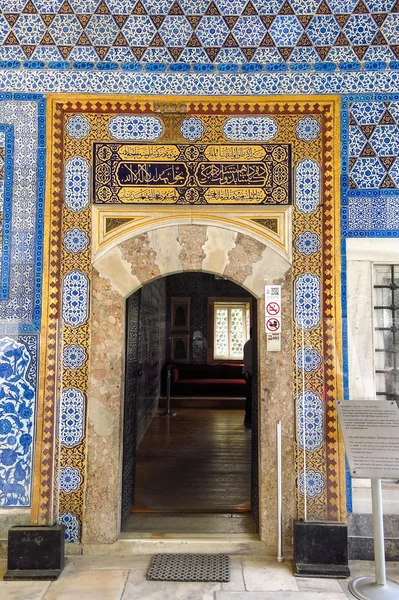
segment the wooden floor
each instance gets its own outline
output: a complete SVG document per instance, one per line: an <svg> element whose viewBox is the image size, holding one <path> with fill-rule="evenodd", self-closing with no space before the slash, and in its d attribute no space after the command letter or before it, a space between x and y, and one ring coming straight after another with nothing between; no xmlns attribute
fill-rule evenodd
<svg viewBox="0 0 399 600"><path fill-rule="evenodd" d="M137 457L135 503L133 512L192 513L215 513L230 514L250 511L251 430L245 429L243 424L244 410L190 409L178 408L176 417L155 416L139 447Z"/></svg>

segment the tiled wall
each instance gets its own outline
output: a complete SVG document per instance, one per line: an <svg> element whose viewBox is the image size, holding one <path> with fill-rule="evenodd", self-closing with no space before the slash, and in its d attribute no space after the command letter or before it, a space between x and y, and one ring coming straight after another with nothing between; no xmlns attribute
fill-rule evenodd
<svg viewBox="0 0 399 600"><path fill-rule="evenodd" d="M40 328L44 183L45 121L45 101L43 97L31 95L9 95L0 97L0 207L1 213L0 338L0 507L25 507L31 504L31 480L36 402L38 359L38 333Z"/></svg>
<svg viewBox="0 0 399 600"><path fill-rule="evenodd" d="M0 401L0 502L2 506L17 507L29 506L31 493L32 439L34 434L37 373L38 337L40 321L41 268L44 160L44 122L45 100L42 96L8 95L0 101L0 153L3 161L1 190L3 210L0 312L3 350L0 365L0 373L3 397ZM399 128L397 122L399 95L342 96L342 207L343 257L346 236L374 236L390 237L399 235L399 184L396 155L399 144ZM346 314L345 273L343 268L343 304L344 320ZM205 361L198 344L192 350L192 356ZM10 277L5 276L9 269Z"/></svg>
<svg viewBox="0 0 399 600"><path fill-rule="evenodd" d="M346 95L341 98L341 205L342 249L343 264L342 273L342 297L344 344L344 374L345 396L348 397L347 337L346 328L346 237L379 237L384 238L399 237L399 159L397 158L399 149L399 94Z"/></svg>
<svg viewBox="0 0 399 600"><path fill-rule="evenodd" d="M397 41L399 26L399 8L396 0L125 0L1 0L0 5L1 14L0 23L0 59L7 61L37 62L55 69L67 68L66 62L99 63L101 69L118 69L118 62L125 69L140 68L140 63L147 64L161 63L179 65L176 70L183 70L191 65L245 65L244 70L256 70L264 64L283 65L307 65L324 63L341 64L342 68L353 69L361 62L370 67L370 63L391 62L395 64L399 56Z"/></svg>
<svg viewBox="0 0 399 600"><path fill-rule="evenodd" d="M379 94L370 96L348 96L342 99L342 198L343 234L350 237L369 236L389 236L398 235L399 223L399 140L399 95L387 95Z"/></svg>
<svg viewBox="0 0 399 600"><path fill-rule="evenodd" d="M0 194L1 216L0 309L0 507L27 507L31 500L32 440L34 436L41 302L43 217L45 161L45 97L32 92L101 93L265 95L341 93L342 151L342 252L345 259L345 237L399 237L399 44L399 3L393 0L188 0L0 0ZM345 260L343 266L344 370L347 375L345 324L346 311Z"/></svg>
<svg viewBox="0 0 399 600"><path fill-rule="evenodd" d="M384 238L399 237L399 164L398 160L399 140L399 94L372 94L368 95L347 95L341 99L341 147L342 151L341 170L342 282L343 353L344 397L349 400L348 369L347 291L346 284L346 238L351 237L377 237ZM350 513L352 508L351 481L347 470L347 508Z"/></svg>

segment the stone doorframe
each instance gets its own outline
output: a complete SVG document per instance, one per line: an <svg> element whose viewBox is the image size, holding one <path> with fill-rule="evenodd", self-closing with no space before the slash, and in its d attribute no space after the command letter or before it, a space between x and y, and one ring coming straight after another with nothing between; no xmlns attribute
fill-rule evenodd
<svg viewBox="0 0 399 600"><path fill-rule="evenodd" d="M223 275L249 290L258 300L259 328L263 322L265 276L284 285L284 317L283 352L275 354L265 352L263 334L260 350L260 538L275 543L275 468L273 444L275 418L285 415L286 532L289 537L289 519L306 514L313 520L344 520L345 490L342 445L339 438L334 402L341 393L340 353L341 349L340 307L339 166L339 99L335 97L214 98L184 99L184 108L209 120L217 113L220 120L231 114L265 114L275 123L276 141L292 145L295 185L293 208L275 207L195 206L144 207L125 214L132 206L103 204L104 212L90 205L90 175L93 141L110 139L107 126L112 115L157 111L160 99L115 97L68 97L55 95L48 98L48 174L45 225L46 235L43 286L43 316L32 523L50 524L58 520L66 526L66 541L113 542L118 534L121 452L124 298L151 279L182 270L201 270ZM303 420L305 408L313 413L312 434L307 438L299 426L293 452L294 424ZM75 140L66 126L75 114L83 125L86 137L74 129ZM65 191L64 179L78 181L78 195ZM105 387L101 385L104 369L111 367ZM108 351L107 343L111 344L107 362L98 353ZM107 532L99 528L108 521ZM110 394L110 381L117 393Z"/></svg>
<svg viewBox="0 0 399 600"><path fill-rule="evenodd" d="M226 228L222 219L209 221L177 214L146 226L145 230L138 234L122 235L93 257L93 268L91 316L91 354L87 409L87 481L82 543L113 543L120 533L120 509L122 474L122 455L124 358L126 298L142 286L157 278L180 272L207 272L226 277L251 292L258 300L259 346L259 477L260 529L261 539L269 541L275 537L276 512L275 441L275 421L282 417L285 423L284 464L287 531L295 512L294 492L295 482L294 456L292 451L294 436L294 406L292 399L291 364L291 333L289 325L284 330L282 351L278 353L266 353L263 325L265 283L280 283L283 287L283 318L288 325L292 319L291 269L289 261L260 235L253 236L242 227Z"/></svg>

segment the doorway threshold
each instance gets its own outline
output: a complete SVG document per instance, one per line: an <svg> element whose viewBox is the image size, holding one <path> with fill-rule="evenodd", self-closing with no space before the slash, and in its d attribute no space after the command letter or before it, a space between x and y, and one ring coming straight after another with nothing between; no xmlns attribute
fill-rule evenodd
<svg viewBox="0 0 399 600"><path fill-rule="evenodd" d="M249 512L238 513L224 512L218 513L174 512L132 512L125 520L122 527L122 533L169 534L184 534L188 535L203 534L233 534L256 533L256 530L252 516Z"/></svg>
<svg viewBox="0 0 399 600"><path fill-rule="evenodd" d="M152 555L158 553L187 553L198 554L205 553L218 554L222 553L248 555L275 556L276 548L268 547L260 539L259 534L196 534L172 533L168 534L156 533L121 533L117 541L112 544L84 544L83 549L83 555Z"/></svg>

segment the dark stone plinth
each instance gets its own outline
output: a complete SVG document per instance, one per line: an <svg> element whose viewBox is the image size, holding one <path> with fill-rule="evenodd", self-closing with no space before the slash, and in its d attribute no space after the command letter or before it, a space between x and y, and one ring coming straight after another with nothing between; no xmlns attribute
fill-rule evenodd
<svg viewBox="0 0 399 600"><path fill-rule="evenodd" d="M294 570L296 576L311 577L320 577L347 578L350 574L348 563L348 536L346 524L334 522L308 522L294 521Z"/></svg>
<svg viewBox="0 0 399 600"><path fill-rule="evenodd" d="M64 551L65 547L64 536L64 528L61 524L52 526L13 526L8 533L8 559L7 570L4 576L4 580L56 580L61 573L64 566Z"/></svg>

